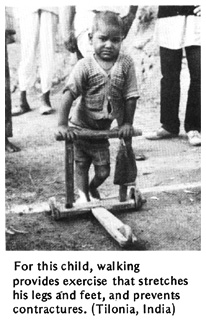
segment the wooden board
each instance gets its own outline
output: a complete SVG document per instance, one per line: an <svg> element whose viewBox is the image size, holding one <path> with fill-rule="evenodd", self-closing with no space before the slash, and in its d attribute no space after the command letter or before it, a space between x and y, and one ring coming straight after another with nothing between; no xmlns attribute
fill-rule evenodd
<svg viewBox="0 0 206 325"><path fill-rule="evenodd" d="M122 222L117 218L110 212L104 208L102 207L92 208L91 210L94 216L107 231L119 244L121 247L125 247L134 243L137 239L132 233L132 231L130 227Z"/></svg>
<svg viewBox="0 0 206 325"><path fill-rule="evenodd" d="M134 199L130 199L124 202L120 202L118 197L113 197L111 198L107 198L103 200L97 200L93 202L89 202L84 204L74 204L74 206L73 207L68 209L62 204L57 203L55 198L50 198L49 200L49 204L52 214L52 216L56 219L54 220L59 220L63 218L76 217L87 213L91 211L91 209L95 208L100 207L104 208L112 212L115 211L135 210L136 207Z"/></svg>

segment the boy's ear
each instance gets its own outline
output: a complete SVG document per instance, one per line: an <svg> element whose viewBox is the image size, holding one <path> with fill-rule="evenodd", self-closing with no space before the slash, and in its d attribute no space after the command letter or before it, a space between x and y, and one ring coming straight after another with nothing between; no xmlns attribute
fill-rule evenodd
<svg viewBox="0 0 206 325"><path fill-rule="evenodd" d="M93 37L92 33L88 33L88 38L91 45L92 45Z"/></svg>

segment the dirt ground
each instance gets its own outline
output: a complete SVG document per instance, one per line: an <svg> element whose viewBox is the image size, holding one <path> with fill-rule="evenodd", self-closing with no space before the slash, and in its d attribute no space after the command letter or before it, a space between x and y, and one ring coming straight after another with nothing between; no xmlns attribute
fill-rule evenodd
<svg viewBox="0 0 206 325"><path fill-rule="evenodd" d="M54 110L54 114L47 116L40 116L38 111L39 103L39 92L38 87L30 91L28 98L32 111L24 115L13 117L13 134L12 142L21 148L21 152L13 153L6 153L6 227L12 232L6 234L6 250L21 250L25 251L34 250L123 250L120 246L115 242L90 213L86 215L54 222L49 212L48 203L49 198L55 196L58 202L64 203L64 146L62 142L56 142L54 138L54 132L57 125L57 113L61 98L61 91L64 85L64 80L54 83L51 99ZM144 138L145 133L155 129L159 126L159 75L158 56L152 56L147 63L147 78L144 77L144 71L140 72L141 90L141 98L138 103L134 125L143 130L143 136L133 139L133 146L136 157L141 153L145 154L146 160L137 162L138 171L137 186L143 192L147 202L140 211L128 211L116 214L124 223L129 224L137 238L137 243L128 250L201 250L201 191L200 187L201 173L201 148L189 146L183 127L183 124L188 83L188 73L186 64L183 60L182 87L182 93L180 109L181 129L180 136L175 139L156 141L149 141ZM113 177L116 151L118 140L111 140L111 175L101 187L100 192L105 197L117 195L118 187L113 184ZM12 72L12 80L17 80L17 69L19 57L19 44L10 44L9 49L10 68ZM13 86L12 101L14 111L18 105L18 84ZM140 62L140 49L136 46L132 46L132 52L133 58ZM44 211L38 212L37 208L42 205L47 207ZM149 56L145 54L144 58L148 60ZM152 69L148 68L152 63Z"/></svg>

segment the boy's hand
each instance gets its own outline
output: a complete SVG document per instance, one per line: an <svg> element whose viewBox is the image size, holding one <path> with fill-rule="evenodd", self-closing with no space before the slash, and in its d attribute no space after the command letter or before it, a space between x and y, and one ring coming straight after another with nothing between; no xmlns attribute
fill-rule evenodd
<svg viewBox="0 0 206 325"><path fill-rule="evenodd" d="M131 138L133 134L133 126L131 124L127 123L123 125L122 125L119 130L119 138L125 138L123 139Z"/></svg>
<svg viewBox="0 0 206 325"><path fill-rule="evenodd" d="M72 141L74 140L76 136L75 131L67 126L63 125L59 126L58 125L58 129L55 133L55 136L57 140L62 140L62 139L66 140L67 139Z"/></svg>

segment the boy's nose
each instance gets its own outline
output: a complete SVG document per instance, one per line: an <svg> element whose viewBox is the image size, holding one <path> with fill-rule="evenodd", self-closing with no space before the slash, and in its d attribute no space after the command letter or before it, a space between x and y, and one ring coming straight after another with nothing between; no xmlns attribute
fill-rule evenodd
<svg viewBox="0 0 206 325"><path fill-rule="evenodd" d="M105 44L106 47L112 47L112 42L109 40L107 40Z"/></svg>

